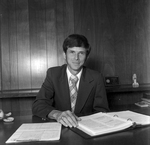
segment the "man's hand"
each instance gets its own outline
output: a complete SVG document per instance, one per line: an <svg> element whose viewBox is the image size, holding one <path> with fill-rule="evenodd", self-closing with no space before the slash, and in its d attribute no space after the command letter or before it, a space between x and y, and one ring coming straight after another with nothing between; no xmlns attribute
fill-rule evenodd
<svg viewBox="0 0 150 145"><path fill-rule="evenodd" d="M49 113L48 117L52 119L54 119L58 122L59 122L66 127L70 126L69 127L71 128L72 127L77 127L78 125L78 121L82 120L69 110L65 111L62 112L57 110L53 110L53 111Z"/></svg>

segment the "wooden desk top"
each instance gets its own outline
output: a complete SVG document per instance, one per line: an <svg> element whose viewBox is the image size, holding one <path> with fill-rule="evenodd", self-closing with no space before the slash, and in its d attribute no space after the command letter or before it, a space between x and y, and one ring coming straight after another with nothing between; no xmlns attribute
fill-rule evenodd
<svg viewBox="0 0 150 145"><path fill-rule="evenodd" d="M137 128L120 132L110 134L96 137L90 138L84 138L70 129L64 127L62 128L61 137L59 141L40 142L36 142L20 143L17 145L26 145L24 144L33 145L37 144L60 145L92 145L90 144L97 145L140 145L150 145L150 126L146 126L146 127ZM13 134L22 123L31 123L31 122L35 123L40 122L44 122L41 118L29 116L17 116L19 117L15 117L15 121L11 123L5 123L1 121L0 122L0 145L5 145L6 140ZM139 109L141 110L137 112L142 112L142 109ZM147 109L150 110L150 108Z"/></svg>

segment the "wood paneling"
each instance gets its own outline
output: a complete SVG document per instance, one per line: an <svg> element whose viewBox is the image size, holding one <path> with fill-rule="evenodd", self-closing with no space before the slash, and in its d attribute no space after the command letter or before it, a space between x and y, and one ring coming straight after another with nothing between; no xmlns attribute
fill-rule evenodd
<svg viewBox="0 0 150 145"><path fill-rule="evenodd" d="M2 76L1 78L2 74L2 64L1 51L1 24L2 18L2 14L0 14L0 90L2 90L1 86L2 82ZM1 10L1 6L0 8ZM0 4L1 4L1 3L0 2Z"/></svg>
<svg viewBox="0 0 150 145"><path fill-rule="evenodd" d="M2 7L1 12L1 58L2 61L1 64L2 66L1 73L2 78L0 80L2 85L0 90L13 90L40 88L45 77L47 68L54 66L61 65L65 63L63 57L62 45L63 41L69 34L74 32L73 0L61 0L63 1L55 0L11 0L2 0L1 3Z"/></svg>
<svg viewBox="0 0 150 145"><path fill-rule="evenodd" d="M19 85L18 70L18 56L17 39L17 26L16 5L15 0L11 0L13 1L9 1L9 7L8 5L9 11L8 10L9 18L9 40L10 46L9 44L10 56L10 67L9 65L10 69L10 89L17 89L15 90L19 89Z"/></svg>
<svg viewBox="0 0 150 145"><path fill-rule="evenodd" d="M93 68L98 70L104 74L104 76L119 76L120 82L122 84L132 84L132 77L133 73L136 73L140 84L145 83L150 83L150 65L149 61L150 57L150 47L149 43L150 37L149 25L150 21L150 15L149 10L150 6L150 2L147 0L130 1L130 0L125 1L121 0L107 0L109 1L103 0L100 1L96 0L75 0L74 3L74 8L79 9L74 11L75 15L74 14L75 20L75 32L85 34L89 39L91 43L93 49L88 62L87 65Z"/></svg>
<svg viewBox="0 0 150 145"><path fill-rule="evenodd" d="M46 71L48 67L56 66L65 63L62 53L63 53L62 46L63 41L70 33L79 33L84 35L88 38L92 48L92 51L86 65L101 72L102 72L104 76L119 76L120 82L122 84L132 84L132 77L133 73L136 73L140 84L146 83L150 83L150 63L149 65L150 57L149 41L150 39L150 25L149 27L150 19L149 8L150 4L148 0L140 0L136 1L102 0L58 0L29 0L31 1L23 0L1 0L2 6L1 15L1 63L2 67L1 74L1 90L20 89L27 89L40 87L45 77Z"/></svg>
<svg viewBox="0 0 150 145"><path fill-rule="evenodd" d="M30 68L31 68L30 64L31 64L30 50L29 33L29 25L28 8L28 1L22 0L17 0L16 3L16 14L17 32L17 42L18 60L18 77L19 89L27 88L31 88L31 73ZM11 50L11 45L10 48Z"/></svg>
<svg viewBox="0 0 150 145"><path fill-rule="evenodd" d="M57 30L56 25L56 13L55 8L56 4L56 0L47 0L46 3L46 31L47 39L46 43L47 49L47 66L50 67L56 66L58 65L58 61L57 56L58 50L56 49L57 47L57 37L56 28Z"/></svg>
<svg viewBox="0 0 150 145"><path fill-rule="evenodd" d="M33 1L29 1L29 13L30 39L30 45L31 51L30 49L31 57L31 67L30 65L31 71L31 79L32 87L35 88L39 88L43 81L43 77L45 76L45 71L47 67L47 58L46 51L47 47L46 42L47 41L46 34L46 14L45 16L46 10L46 5L45 0L35 1L37 0L31 0Z"/></svg>
<svg viewBox="0 0 150 145"><path fill-rule="evenodd" d="M4 11L5 13L2 12L1 27L1 62L2 68L1 72L2 76L1 85L1 89L10 89L10 75L11 77L10 70L10 55L9 51L10 53L9 46L9 14L8 12L9 10L7 1L3 1L2 6L2 11Z"/></svg>
<svg viewBox="0 0 150 145"><path fill-rule="evenodd" d="M31 89L40 88L45 77L47 68L64 64L62 45L63 41L69 34L76 33L82 34L86 36L91 44L92 50L86 65L89 67L99 71L105 76L118 76L120 80L120 85L128 84L132 84L132 77L133 73L137 74L139 84L150 84L150 13L150 4L149 0L137 0L135 1L127 0L54 0L0 0L0 61L0 91L9 90L16 90L16 93L23 89ZM8 102L3 104L0 99L0 108L5 105L12 106L7 108L16 111L13 107L21 105L21 98L16 101ZM24 99L24 103L29 101L31 105L31 101Z"/></svg>
<svg viewBox="0 0 150 145"><path fill-rule="evenodd" d="M0 98L0 108L3 109L3 110L5 113L12 112L13 117L14 116L18 116L18 115L22 116L26 115L30 115L32 114L32 110L31 108L33 100L34 102L35 97L32 97L28 98L12 98L14 99L6 98L4 99ZM1 103L2 101L2 105Z"/></svg>

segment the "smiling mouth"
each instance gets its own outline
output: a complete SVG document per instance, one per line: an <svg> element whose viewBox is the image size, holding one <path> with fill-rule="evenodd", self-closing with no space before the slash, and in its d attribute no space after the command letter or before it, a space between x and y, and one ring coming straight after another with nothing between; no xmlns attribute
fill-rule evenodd
<svg viewBox="0 0 150 145"><path fill-rule="evenodd" d="M73 62L74 65L79 65L81 63L77 62Z"/></svg>

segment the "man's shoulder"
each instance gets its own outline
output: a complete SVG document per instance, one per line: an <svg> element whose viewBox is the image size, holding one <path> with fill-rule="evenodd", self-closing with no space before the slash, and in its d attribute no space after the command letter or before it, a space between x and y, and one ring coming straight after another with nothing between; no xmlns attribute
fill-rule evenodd
<svg viewBox="0 0 150 145"><path fill-rule="evenodd" d="M49 73L61 73L61 72L66 70L66 64L65 64L61 66L57 66L51 67L46 71Z"/></svg>

